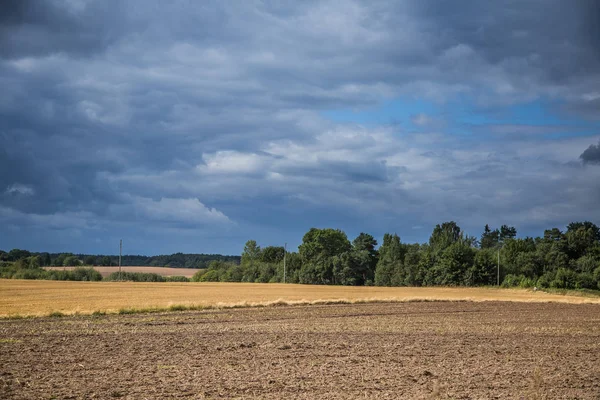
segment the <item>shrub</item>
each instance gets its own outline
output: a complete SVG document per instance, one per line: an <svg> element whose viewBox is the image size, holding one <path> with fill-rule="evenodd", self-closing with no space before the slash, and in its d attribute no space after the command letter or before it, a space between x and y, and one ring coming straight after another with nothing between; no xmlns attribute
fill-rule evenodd
<svg viewBox="0 0 600 400"><path fill-rule="evenodd" d="M196 282L200 282L202 277L207 271L206 269L200 269L192 276L191 281Z"/></svg>
<svg viewBox="0 0 600 400"><path fill-rule="evenodd" d="M541 288L549 288L551 283L552 282L554 278L554 274L547 272L538 278L537 282L537 286Z"/></svg>
<svg viewBox="0 0 600 400"><path fill-rule="evenodd" d="M168 282L188 282L191 280L184 276L167 276L169 277L165 277L165 281Z"/></svg>
<svg viewBox="0 0 600 400"><path fill-rule="evenodd" d="M524 288L531 288L535 286L536 281L533 279L523 276L522 277L519 283L519 287Z"/></svg>
<svg viewBox="0 0 600 400"><path fill-rule="evenodd" d="M153 273L127 272L114 272L105 278L106 281L121 281L144 282L164 282L167 280L163 276Z"/></svg>
<svg viewBox="0 0 600 400"><path fill-rule="evenodd" d="M550 282L550 288L567 289L572 289L576 288L577 275L574 271L563 268L559 268L556 273L555 279Z"/></svg>
<svg viewBox="0 0 600 400"><path fill-rule="evenodd" d="M96 269L90 268L78 267L71 271L65 271L71 273L67 275L72 279L68 280L81 281L102 281L102 276Z"/></svg>
<svg viewBox="0 0 600 400"><path fill-rule="evenodd" d="M501 285L501 287L507 288L519 286L524 276L519 276L511 274L507 274L509 275L506 275Z"/></svg>
<svg viewBox="0 0 600 400"><path fill-rule="evenodd" d="M581 274L577 274L575 285L576 289L595 289L596 287L596 281L594 280L594 276L590 273L579 273Z"/></svg>
<svg viewBox="0 0 600 400"><path fill-rule="evenodd" d="M208 270L207 272L200 276L199 280L197 281L202 282L217 282L220 280L220 276L219 271L215 270Z"/></svg>

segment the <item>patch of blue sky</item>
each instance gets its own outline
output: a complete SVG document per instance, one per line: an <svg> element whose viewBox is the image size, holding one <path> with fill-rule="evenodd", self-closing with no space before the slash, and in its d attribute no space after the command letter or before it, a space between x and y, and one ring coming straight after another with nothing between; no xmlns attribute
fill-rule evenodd
<svg viewBox="0 0 600 400"><path fill-rule="evenodd" d="M411 118L417 114L438 115L440 112L440 105L421 99L414 99L396 98L371 107L358 109L342 109L326 110L321 113L324 117L335 122L346 123L354 123L363 125L367 125L411 124Z"/></svg>
<svg viewBox="0 0 600 400"><path fill-rule="evenodd" d="M561 103L557 101L539 100L503 106L484 107L478 106L469 96L459 96L445 103L438 103L422 99L397 98L392 100L382 102L376 106L357 109L338 109L323 111L322 115L329 120L340 123L353 123L367 126L380 125L400 125L407 129L419 131L425 129L412 122L414 116L421 114L438 121L444 121L446 133L458 135L469 135L478 130L482 130L491 125L515 125L528 126L536 128L549 128L547 132L538 134L537 136L552 139L577 136L588 136L597 134L600 124L596 121L588 121L569 116L561 112Z"/></svg>

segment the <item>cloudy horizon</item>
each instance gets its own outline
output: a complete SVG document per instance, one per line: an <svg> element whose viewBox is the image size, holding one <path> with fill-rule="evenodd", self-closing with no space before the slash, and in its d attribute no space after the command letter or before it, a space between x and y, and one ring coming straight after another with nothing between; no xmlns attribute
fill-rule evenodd
<svg viewBox="0 0 600 400"><path fill-rule="evenodd" d="M115 254L122 237L126 254L207 253L239 254L248 238L262 245L287 245L293 251L310 227L344 229L350 239L365 231L379 239L387 232L397 232L404 242L425 242L436 224L454 219L468 235L480 236L484 226L514 225L521 236L538 236L546 229L586 219L600 225L600 5L594 0L571 2L555 0L437 2L432 0L320 1L292 2L253 1L203 2L144 0L7 0L0 14L0 249L20 248L37 251Z"/></svg>

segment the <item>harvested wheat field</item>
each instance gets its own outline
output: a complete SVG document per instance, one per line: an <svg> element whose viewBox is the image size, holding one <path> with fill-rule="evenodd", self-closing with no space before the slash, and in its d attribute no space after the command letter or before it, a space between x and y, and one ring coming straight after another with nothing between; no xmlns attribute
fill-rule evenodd
<svg viewBox="0 0 600 400"><path fill-rule="evenodd" d="M0 321L0 399L105 399L112 398L135 399L214 399L218 398L309 399L405 398L416 399L600 399L600 304L491 302L424 302L252 308L171 313L43 318Z"/></svg>
<svg viewBox="0 0 600 400"><path fill-rule="evenodd" d="M151 266L122 266L121 269L123 272L152 273L164 276L182 276L190 278L200 269L188 268L153 267ZM90 267L96 270L104 277L105 277L115 272L119 272L119 267L99 266ZM44 269L51 270L72 270L79 267L64 267L44 267Z"/></svg>
<svg viewBox="0 0 600 400"><path fill-rule="evenodd" d="M600 303L600 298L568 296L523 290L516 290L488 288L469 288L365 287L329 286L278 284L223 283L151 283L121 282L84 282L5 280L0 280L0 316L29 315L43 316L53 312L90 314L95 311L114 312L124 309L136 309L167 308L172 306L195 307L223 307L257 305L263 305L275 302L280 303L301 303L391 301L434 300L463 300L480 301L503 300L523 302L539 302Z"/></svg>

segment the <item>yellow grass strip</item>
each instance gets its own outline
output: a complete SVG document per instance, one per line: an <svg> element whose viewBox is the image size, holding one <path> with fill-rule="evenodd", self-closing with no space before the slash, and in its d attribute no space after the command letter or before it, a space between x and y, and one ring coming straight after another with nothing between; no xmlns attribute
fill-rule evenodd
<svg viewBox="0 0 600 400"><path fill-rule="evenodd" d="M361 287L325 286L282 284L217 283L147 283L125 282L83 282L4 280L0 279L0 316L39 316L53 313L72 314L90 314L96 311L114 313L124 310L164 310L172 308L192 309L287 304L326 304L334 302L416 301L492 301L590 303L600 304L600 298L578 297L516 289L472 288Z"/></svg>
<svg viewBox="0 0 600 400"><path fill-rule="evenodd" d="M154 273L163 276L182 276L190 278L200 269L188 268L153 267L149 266L121 266L123 272ZM91 268L96 270L104 277L119 271L119 267L111 266L113 267L103 266L95 266ZM43 267L47 270L72 270L78 267Z"/></svg>

